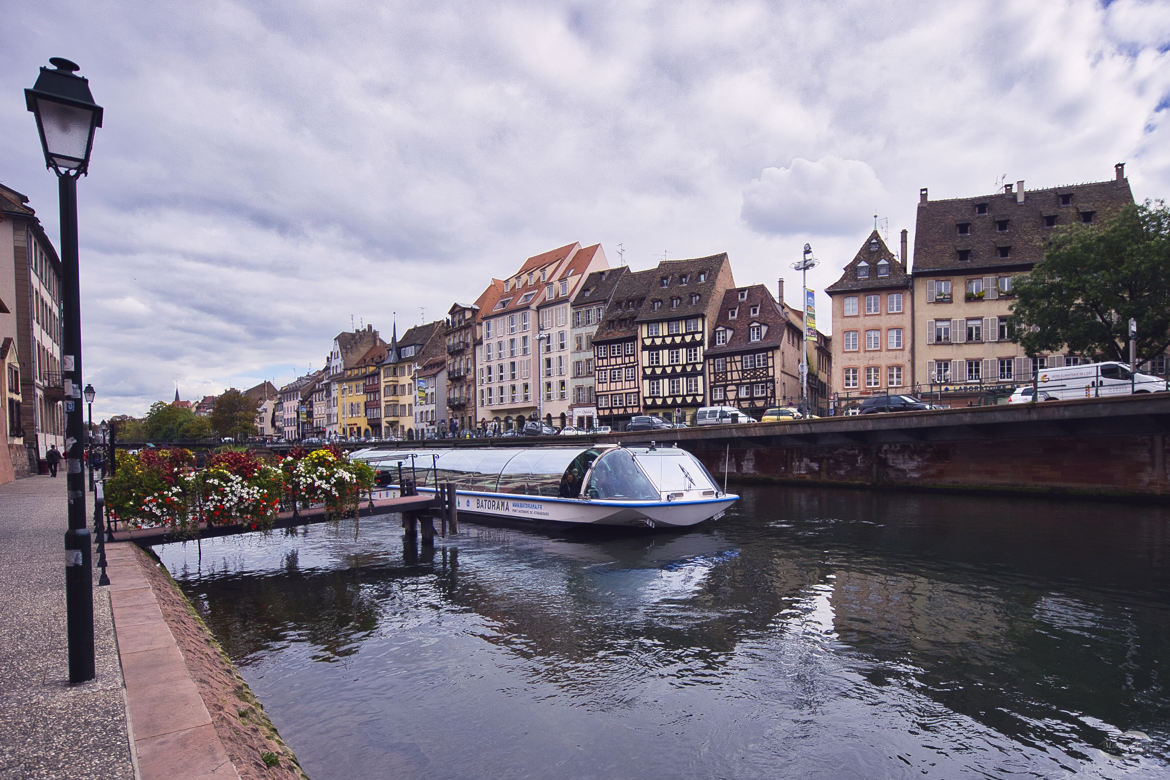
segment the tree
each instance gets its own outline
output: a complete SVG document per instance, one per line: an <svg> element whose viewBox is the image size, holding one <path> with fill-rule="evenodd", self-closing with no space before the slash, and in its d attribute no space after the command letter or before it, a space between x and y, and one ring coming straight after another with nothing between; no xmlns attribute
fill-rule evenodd
<svg viewBox="0 0 1170 780"><path fill-rule="evenodd" d="M245 396L237 389L229 389L216 399L210 420L212 428L221 436L239 438L256 434L255 419L258 402Z"/></svg>
<svg viewBox="0 0 1170 780"><path fill-rule="evenodd" d="M1170 211L1162 201L1127 207L1105 226L1077 225L1056 231L1042 261L1028 274L1017 278L1012 288L1017 297L1011 308L1016 338L1030 356L1066 348L1072 353L1128 362L1129 320L1134 319L1137 325L1136 355L1138 364L1161 354L1170 346Z"/></svg>
<svg viewBox="0 0 1170 780"><path fill-rule="evenodd" d="M151 406L143 423L142 432L149 441L170 442L184 438L184 428L192 423L197 418L190 409L177 406L160 400Z"/></svg>

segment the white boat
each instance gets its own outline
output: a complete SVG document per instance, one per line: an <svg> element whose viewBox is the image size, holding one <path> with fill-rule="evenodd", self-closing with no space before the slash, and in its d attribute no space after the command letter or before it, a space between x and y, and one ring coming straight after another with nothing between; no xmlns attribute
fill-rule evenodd
<svg viewBox="0 0 1170 780"><path fill-rule="evenodd" d="M379 483L391 497L399 495L402 481L410 479L420 494L433 493L438 485L449 483L455 487L458 511L503 520L570 525L654 528L684 528L721 516L740 496L723 492L701 462L686 450L652 445L633 447L610 445L496 448L404 449L365 449L350 456L371 464L379 474Z"/></svg>

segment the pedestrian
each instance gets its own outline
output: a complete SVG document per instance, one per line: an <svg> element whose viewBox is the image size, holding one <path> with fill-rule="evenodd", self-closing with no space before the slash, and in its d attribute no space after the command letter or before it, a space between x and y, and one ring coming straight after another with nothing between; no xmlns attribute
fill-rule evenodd
<svg viewBox="0 0 1170 780"><path fill-rule="evenodd" d="M99 479L105 479L105 456L102 447L98 448L94 449L91 461L93 470L99 474Z"/></svg>
<svg viewBox="0 0 1170 780"><path fill-rule="evenodd" d="M46 460L48 464L51 476L55 478L57 474L58 466L61 459L61 454L56 448L55 444L51 444L50 448L46 454Z"/></svg>

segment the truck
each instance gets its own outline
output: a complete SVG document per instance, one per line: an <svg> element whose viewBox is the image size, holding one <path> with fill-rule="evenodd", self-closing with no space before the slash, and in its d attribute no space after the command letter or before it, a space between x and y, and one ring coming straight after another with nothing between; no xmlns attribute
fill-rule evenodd
<svg viewBox="0 0 1170 780"><path fill-rule="evenodd" d="M1036 374L1036 390L1054 400L1079 399L1164 391L1168 390L1168 380L1155 376L1132 371L1128 365L1118 362L1105 362L1065 366L1041 369Z"/></svg>

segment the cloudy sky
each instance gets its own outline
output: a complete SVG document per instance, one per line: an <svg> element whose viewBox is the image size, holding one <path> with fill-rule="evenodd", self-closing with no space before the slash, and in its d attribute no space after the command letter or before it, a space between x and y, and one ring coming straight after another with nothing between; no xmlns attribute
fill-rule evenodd
<svg viewBox="0 0 1170 780"><path fill-rule="evenodd" d="M936 199L993 193L1004 180L1039 188L1108 179L1122 160L1137 199L1170 197L1170 6L1164 1L1031 0L1024 2L612 2L204 0L6 3L0 35L0 182L27 195L55 243L58 233L56 178L46 169L23 93L52 55L77 61L104 113L88 177L79 183L85 378L98 389L95 417L143 413L155 399L197 398L268 379L279 385L322 364L336 333L369 323L384 334L443 316L453 301L471 302L491 279L511 274L527 257L575 241L602 244L611 262L644 269L660 261L728 252L738 285L786 280L789 303L798 303L800 275L790 267L808 241L820 263L808 280L819 291L835 280L878 221L895 252L901 228L912 231L920 187Z"/></svg>

